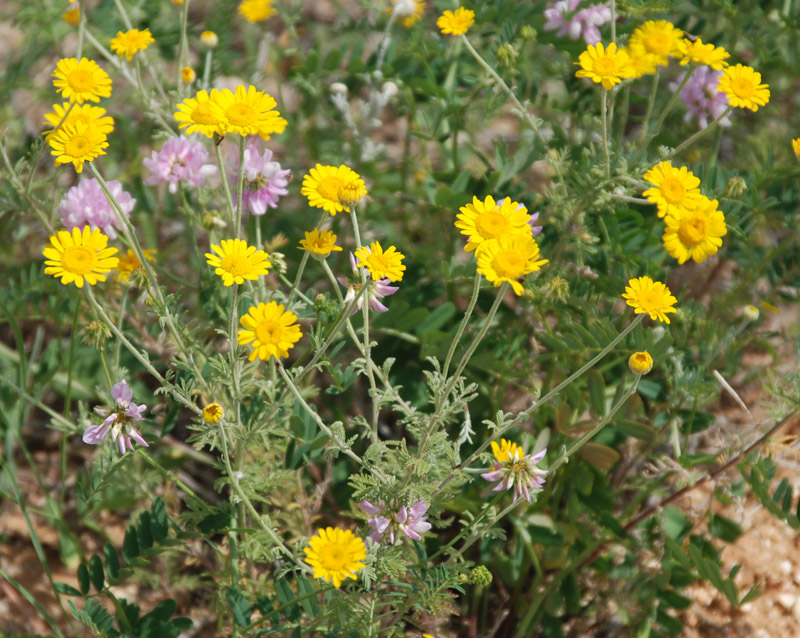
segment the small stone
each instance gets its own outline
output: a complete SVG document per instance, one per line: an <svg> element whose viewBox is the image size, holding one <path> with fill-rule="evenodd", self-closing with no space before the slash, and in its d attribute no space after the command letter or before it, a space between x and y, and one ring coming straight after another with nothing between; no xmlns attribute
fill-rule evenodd
<svg viewBox="0 0 800 638"><path fill-rule="evenodd" d="M787 611L792 611L798 598L794 595L789 593L783 593L779 595L778 594L777 599L780 605Z"/></svg>
<svg viewBox="0 0 800 638"><path fill-rule="evenodd" d="M779 563L779 568L782 573L786 575L791 574L793 566L789 560L784 560Z"/></svg>

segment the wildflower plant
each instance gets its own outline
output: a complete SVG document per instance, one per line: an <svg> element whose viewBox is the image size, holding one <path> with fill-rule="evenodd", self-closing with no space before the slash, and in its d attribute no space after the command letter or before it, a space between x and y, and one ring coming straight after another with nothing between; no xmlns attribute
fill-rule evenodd
<svg viewBox="0 0 800 638"><path fill-rule="evenodd" d="M15 0L17 27L38 37L21 40L8 55L23 70L2 80L10 95L0 132L4 285L0 290L0 433L9 446L0 468L2 496L21 509L46 594L1 569L4 591L33 606L9 617L9 632L66 636L176 636L187 630L235 636L551 636L586 633L589 626L636 635L679 635L688 584L704 579L736 607L759 595L755 587L744 593L722 548L742 533L734 508L745 497L797 529L796 499L761 448L798 413L800 383L770 359L794 361L797 343L770 323L797 295L798 130L788 91L795 40L756 9L710 12L700 0L680 5L583 1L470 3L448 9L420 0L352 4L352 13L325 17L326 4L242 0L225 9L210 2L56 2L40 11ZM704 485L709 502L702 512L689 509L683 496ZM45 553L38 530L47 525L58 541Z"/></svg>

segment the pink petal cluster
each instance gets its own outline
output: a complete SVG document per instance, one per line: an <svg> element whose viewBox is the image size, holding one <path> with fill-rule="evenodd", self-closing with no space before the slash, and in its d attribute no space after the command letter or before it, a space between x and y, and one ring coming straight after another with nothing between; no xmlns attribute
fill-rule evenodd
<svg viewBox="0 0 800 638"><path fill-rule="evenodd" d="M174 194L177 190L179 182L183 182L192 187L198 187L203 185L206 177L215 174L217 170L216 166L205 163L208 158L208 152L202 143L182 137L170 137L159 152L153 151L151 157L143 159L143 166L151 172L144 180L145 185L154 185L165 182L169 182L169 191Z"/></svg>
<svg viewBox="0 0 800 638"><path fill-rule="evenodd" d="M687 109L684 121L690 121L695 117L701 129L706 127L710 121L721 115L728 107L728 100L726 95L717 89L718 79L722 76L722 71L713 70L705 66L698 66L683 88L680 97ZM723 127L728 127L732 124L728 115L720 120L719 125ZM680 82L676 81L668 86L673 92L678 89Z"/></svg>
<svg viewBox="0 0 800 638"><path fill-rule="evenodd" d="M521 496L524 496L529 503L531 502L531 492L541 490L545 482L546 470L539 469L535 466L545 458L546 448L533 455L523 456L522 447L518 447L506 462L495 461L492 472L481 473L481 477L490 482L498 482L492 491L499 491L514 488L514 502Z"/></svg>
<svg viewBox="0 0 800 638"><path fill-rule="evenodd" d="M112 239L117 237L117 229L121 229L114 211L99 182L96 178L83 179L75 186L69 190L59 204L59 208L62 224L66 229L81 228L88 225L94 230L98 228ZM111 180L106 183L109 190L125 215L129 218L136 201L130 194L123 190L121 183L117 180Z"/></svg>
<svg viewBox="0 0 800 638"><path fill-rule="evenodd" d="M350 314L352 315L363 308L363 301L366 296L369 301L369 307L376 312L387 312L388 308L380 300L385 297L396 293L400 287L390 285L392 281L385 277L375 281L368 277L366 285L370 287L367 292L361 295L358 295L362 286L354 254L350 252L350 260L353 271L356 276L356 282L351 282L344 277L339 276L338 280L347 290L344 300L345 305L349 304L352 300L358 296L355 306ZM365 247L368 251L370 247Z"/></svg>
<svg viewBox="0 0 800 638"><path fill-rule="evenodd" d="M567 35L573 40L577 40L581 35L587 44L595 44L601 40L600 27L611 21L611 10L606 4L596 5L577 10L580 0L560 0L544 11L544 16L548 19L543 28L549 31L557 31L557 35L562 36Z"/></svg>
<svg viewBox="0 0 800 638"><path fill-rule="evenodd" d="M396 512L387 516L381 516L386 512L387 506L382 503L375 505L367 501L363 501L358 504L366 513L374 517L367 520L371 530L369 536L375 543L380 542L387 533L391 544L395 544L397 537L396 532L400 532L408 538L417 541L421 540L421 535L431 529L431 524L426 521L426 514L429 507L424 500L420 500L410 507L403 506Z"/></svg>
<svg viewBox="0 0 800 638"><path fill-rule="evenodd" d="M273 152L268 149L261 150L260 141L255 140L248 143L244 151L243 162L244 169L243 208L250 211L254 215L264 215L268 207L276 208L281 196L288 194L287 187L292 178L291 170L281 168L281 164L272 160ZM238 156L231 180L235 188L238 184Z"/></svg>
<svg viewBox="0 0 800 638"><path fill-rule="evenodd" d="M95 406L94 411L105 419L102 424L90 426L84 433L82 439L84 443L95 445L100 443L110 432L113 439L117 444L122 455L128 450L133 450L132 440L146 447L150 447L132 423L142 420L146 405L132 403L133 394L127 382L123 380L113 386L111 392L112 397L115 401L115 409L111 410Z"/></svg>

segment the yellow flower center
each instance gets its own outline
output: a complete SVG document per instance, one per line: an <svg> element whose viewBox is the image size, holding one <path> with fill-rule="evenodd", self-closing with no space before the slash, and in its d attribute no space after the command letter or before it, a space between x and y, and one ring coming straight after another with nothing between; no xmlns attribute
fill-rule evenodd
<svg viewBox="0 0 800 638"><path fill-rule="evenodd" d="M741 77L737 77L732 80L731 85L731 89L734 94L739 97L744 98L752 97L755 91L754 84L748 79Z"/></svg>
<svg viewBox="0 0 800 638"><path fill-rule="evenodd" d="M319 552L319 558L320 562L326 569L333 570L340 570L346 566L350 561L349 551L339 545L331 544L322 548Z"/></svg>
<svg viewBox="0 0 800 638"><path fill-rule="evenodd" d="M485 212L478 217L475 225L482 238L487 239L491 239L498 238L506 234L510 230L507 219L495 208Z"/></svg>
<svg viewBox="0 0 800 638"><path fill-rule="evenodd" d="M660 187L661 193L668 202L672 204L678 204L684 200L686 193L685 187L683 185L680 180L674 177L667 177L662 183Z"/></svg>
<svg viewBox="0 0 800 638"><path fill-rule="evenodd" d="M255 109L248 105L241 103L237 103L228 108L225 113L227 120L232 124L236 126L248 126L254 124L258 118Z"/></svg>
<svg viewBox="0 0 800 638"><path fill-rule="evenodd" d="M221 261L221 267L233 276L243 276L247 274L251 271L251 266L246 257L238 254L228 254Z"/></svg>
<svg viewBox="0 0 800 638"><path fill-rule="evenodd" d="M391 269L392 269L392 263L386 258L384 254L378 255L372 254L368 256L368 261L373 270L381 273L385 273Z"/></svg>
<svg viewBox="0 0 800 638"><path fill-rule="evenodd" d="M657 33L649 36L645 42L645 48L651 53L661 55L666 55L670 52L669 40L665 34L661 33Z"/></svg>
<svg viewBox="0 0 800 638"><path fill-rule="evenodd" d="M605 55L594 60L593 67L593 72L600 76L610 76L616 74L616 64L613 58Z"/></svg>
<svg viewBox="0 0 800 638"><path fill-rule="evenodd" d="M705 221L701 218L697 216L686 217L682 220L677 234L681 241L688 246L693 246L700 243L703 239L705 235Z"/></svg>
<svg viewBox="0 0 800 638"><path fill-rule="evenodd" d="M95 254L81 246L73 246L75 247L66 248L62 255L61 262L64 269L74 274L82 275L91 272L95 264Z"/></svg>
<svg viewBox="0 0 800 638"><path fill-rule="evenodd" d="M501 278L515 279L522 274L525 268L526 261L522 255L518 252L513 250L504 250L496 254L492 262L492 267Z"/></svg>
<svg viewBox="0 0 800 638"><path fill-rule="evenodd" d="M90 91L94 86L94 78L91 72L80 69L76 69L67 76L67 81L71 88L76 91Z"/></svg>
<svg viewBox="0 0 800 638"><path fill-rule="evenodd" d="M92 146L91 141L84 135L78 135L64 143L64 149L65 155L75 158L85 157L90 154L90 150Z"/></svg>
<svg viewBox="0 0 800 638"><path fill-rule="evenodd" d="M213 125L217 124L217 120L212 111L210 102L204 102L199 104L192 112L191 119L196 123L202 125Z"/></svg>
<svg viewBox="0 0 800 638"><path fill-rule="evenodd" d="M321 197L329 201L338 202L338 193L343 184L343 180L336 176L327 176L321 179L317 187L317 190Z"/></svg>
<svg viewBox="0 0 800 638"><path fill-rule="evenodd" d="M283 332L283 327L277 321L271 320L263 320L256 328L256 335L260 343L265 344L274 344L278 342Z"/></svg>
<svg viewBox="0 0 800 638"><path fill-rule="evenodd" d="M653 309L660 308L662 299L660 295L656 294L653 290L640 290L638 294L638 302L640 307L644 310L648 312Z"/></svg>

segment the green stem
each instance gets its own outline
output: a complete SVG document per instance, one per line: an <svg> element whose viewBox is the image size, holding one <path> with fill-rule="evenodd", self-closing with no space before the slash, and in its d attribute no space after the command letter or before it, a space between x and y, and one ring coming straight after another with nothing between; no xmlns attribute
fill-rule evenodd
<svg viewBox="0 0 800 638"><path fill-rule="evenodd" d="M241 229L243 201L244 167L244 162L245 144L246 140L245 136L240 136L239 143L239 158L238 169L237 192L237 208L234 223L234 237L239 238Z"/></svg>
<svg viewBox="0 0 800 638"><path fill-rule="evenodd" d="M674 149L664 157L664 161L670 159L689 146L706 134L714 129L719 123L725 117L732 111L733 107L729 106L726 110L704 128L697 132Z"/></svg>
<svg viewBox="0 0 800 638"><path fill-rule="evenodd" d="M476 60L498 84L509 97L522 116L531 127L537 138L545 149L548 147L535 120L521 103L505 82L474 48L464 34L459 37L468 50Z"/></svg>
<svg viewBox="0 0 800 638"><path fill-rule="evenodd" d="M79 0L79 9L80 13L79 17L78 40L77 45L76 58L80 61L83 56L83 47L86 30L86 0Z"/></svg>
<svg viewBox="0 0 800 638"><path fill-rule="evenodd" d="M456 349L463 335L477 301L479 295L481 284L481 277L480 273L476 272L473 285L473 288L470 300L456 334L453 339L449 348L442 371L442 378L446 379L449 371L450 365Z"/></svg>
<svg viewBox="0 0 800 638"><path fill-rule="evenodd" d="M642 123L639 135L639 141L643 140L647 137L649 130L650 118L651 118L656 96L658 91L660 76L660 67L657 66L653 78L651 88L645 113Z"/></svg>
<svg viewBox="0 0 800 638"><path fill-rule="evenodd" d="M231 221L232 227L236 229L236 222L235 220L236 214L233 201L228 182L221 151L221 145L223 138L219 138L219 140L215 134L214 143L215 152L220 172L220 175Z"/></svg>
<svg viewBox="0 0 800 638"><path fill-rule="evenodd" d="M202 83L202 89L207 91L210 83L210 78L211 72L213 51L212 49L208 49L205 56L204 71Z"/></svg>
<svg viewBox="0 0 800 638"><path fill-rule="evenodd" d="M187 30L188 12L190 0L184 0L182 8L180 30L181 28L177 65L177 76L176 83L178 98L182 99L184 88L181 70L185 63L185 59L187 50Z"/></svg>
<svg viewBox="0 0 800 638"><path fill-rule="evenodd" d="M601 103L602 136L603 140L603 146L606 178L610 178L610 159L608 141L607 106L608 96L608 90L603 90L603 95Z"/></svg>

